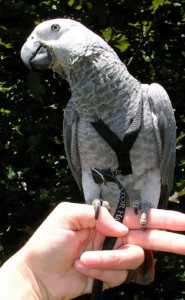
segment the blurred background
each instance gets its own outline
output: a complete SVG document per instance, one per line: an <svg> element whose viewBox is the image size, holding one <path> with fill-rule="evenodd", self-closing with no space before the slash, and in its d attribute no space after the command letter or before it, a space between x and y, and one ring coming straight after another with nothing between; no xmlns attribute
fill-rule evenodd
<svg viewBox="0 0 185 300"><path fill-rule="evenodd" d="M29 72L22 63L20 57L20 50L27 37L38 23L48 19L62 17L78 20L104 38L114 49L127 67L130 73L143 83L158 82L166 89L170 97L174 108L177 124L177 157L174 188L169 204L169 209L185 212L185 84L185 16L184 12L185 4L183 0L103 0L99 1L69 0L30 1L26 0L0 0L0 261L1 265L11 255L21 247L52 209L61 201L84 202L68 168L64 151L62 125L63 121L63 111L70 96L68 84L51 71L39 72ZM143 287L131 284L121 286L105 292L103 299L172 299L178 300L185 299L185 260L183 256L164 253L156 253L156 280L149 286ZM86 296L78 299L90 299Z"/></svg>

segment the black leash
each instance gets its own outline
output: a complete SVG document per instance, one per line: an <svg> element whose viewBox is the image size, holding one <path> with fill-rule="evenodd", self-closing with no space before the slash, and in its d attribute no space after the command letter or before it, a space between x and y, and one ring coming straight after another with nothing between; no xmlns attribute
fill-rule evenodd
<svg viewBox="0 0 185 300"><path fill-rule="evenodd" d="M116 210L114 214L114 218L118 221L122 223L125 212L126 206L126 193L124 187L116 177L118 171L117 170L113 171L110 169L104 169L102 170L95 168L93 169L92 170L92 174L94 181L98 184L104 183L107 182L112 182L116 183L120 191L120 195L118 204ZM93 283L92 293L91 296L91 300L101 300L102 290L103 286L103 282L99 280L95 279ZM102 250L109 250L113 249L114 246L117 239L116 237L106 237L103 245Z"/></svg>

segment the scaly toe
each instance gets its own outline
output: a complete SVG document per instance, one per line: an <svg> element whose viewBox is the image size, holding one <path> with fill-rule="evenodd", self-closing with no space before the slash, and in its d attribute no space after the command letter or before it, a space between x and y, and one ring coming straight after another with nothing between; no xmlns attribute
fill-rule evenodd
<svg viewBox="0 0 185 300"><path fill-rule="evenodd" d="M110 213L111 208L109 202L107 201L102 201L102 206L105 207Z"/></svg>
<svg viewBox="0 0 185 300"><path fill-rule="evenodd" d="M137 200L133 202L133 206L135 214L138 214L138 210L141 208L141 204L139 200L138 202Z"/></svg>
<svg viewBox="0 0 185 300"><path fill-rule="evenodd" d="M142 213L140 219L140 221L141 229L144 230L146 229L147 219L147 214L146 213Z"/></svg>

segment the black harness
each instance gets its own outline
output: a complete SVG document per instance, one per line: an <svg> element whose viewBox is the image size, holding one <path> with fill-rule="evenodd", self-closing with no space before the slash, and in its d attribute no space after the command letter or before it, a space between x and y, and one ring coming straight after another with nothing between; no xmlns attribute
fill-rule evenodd
<svg viewBox="0 0 185 300"><path fill-rule="evenodd" d="M118 161L119 166L117 170L114 170L115 174L115 175L122 174L123 176L126 175L132 174L132 168L130 156L130 151L137 137L140 130L143 106L143 101L141 100L139 104L138 108L134 117L131 121L131 123L124 136L122 141L118 138L116 134L101 120L96 121L91 123L94 128L100 135L109 145L116 154Z"/></svg>

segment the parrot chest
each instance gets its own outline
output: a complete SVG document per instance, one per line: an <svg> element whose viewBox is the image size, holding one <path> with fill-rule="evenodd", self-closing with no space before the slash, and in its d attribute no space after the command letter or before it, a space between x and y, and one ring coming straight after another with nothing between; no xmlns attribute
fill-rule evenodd
<svg viewBox="0 0 185 300"><path fill-rule="evenodd" d="M97 112L90 107L86 114L79 117L78 128L78 146L81 164L86 168L107 168L116 169L118 166L118 161L115 153L112 148L107 142L93 127L91 123L96 119ZM146 97L142 103L143 109L142 107L141 123L138 135L130 151L130 156L132 164L133 173L139 176L149 169L158 166L159 168L159 157L152 117L148 100ZM110 108L107 111L104 106L104 110L100 114L100 120L103 120L122 142L126 131L130 125L131 120L130 115L125 116L124 110L119 107L112 112Z"/></svg>
<svg viewBox="0 0 185 300"><path fill-rule="evenodd" d="M118 162L116 154L113 150L107 143L98 133L93 127L90 122L87 122L81 119L78 123L78 146L80 157L81 166L86 169L91 169L95 167L102 169L107 168L116 169L118 166ZM156 144L154 131L152 126L148 126L146 129L143 124L141 130L130 152L130 154L132 165L133 173L137 174L138 176L142 174L147 170L155 166L159 165L158 158L158 153ZM144 121L150 123L149 118Z"/></svg>

